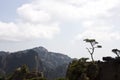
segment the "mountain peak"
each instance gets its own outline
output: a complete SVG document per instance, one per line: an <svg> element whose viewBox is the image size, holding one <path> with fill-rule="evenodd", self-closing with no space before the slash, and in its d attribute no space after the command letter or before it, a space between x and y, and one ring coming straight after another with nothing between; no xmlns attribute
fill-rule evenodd
<svg viewBox="0 0 120 80"><path fill-rule="evenodd" d="M33 48L33 50L39 53L40 52L47 52L49 51L45 48L41 46Z"/></svg>
<svg viewBox="0 0 120 80"><path fill-rule="evenodd" d="M44 73L45 77L49 80L52 80L59 77L64 77L67 70L68 63L69 64L72 60L71 58L63 54L52 52L50 52L45 48L41 46L40 47L36 47L34 48L21 51L14 52L14 54L12 54L12 53L5 56L1 55L0 56L0 69L7 73L7 74L12 72L15 69L20 66L24 64L26 64L29 68L31 71L35 69L39 71L45 72ZM2 55L5 52L1 52ZM38 54L37 56L36 58L36 54ZM54 73L56 74L53 74Z"/></svg>

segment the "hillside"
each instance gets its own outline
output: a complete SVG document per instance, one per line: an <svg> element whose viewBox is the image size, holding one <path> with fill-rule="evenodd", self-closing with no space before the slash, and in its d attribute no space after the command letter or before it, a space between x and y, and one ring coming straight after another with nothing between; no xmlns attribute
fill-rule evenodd
<svg viewBox="0 0 120 80"><path fill-rule="evenodd" d="M70 63L72 59L66 55L60 54L61 53L50 52L46 49L43 47L35 47L37 48L29 49L25 50L12 53L2 51L1 53L0 51L0 72L3 74L7 73L5 74L7 74L11 73L17 68L24 64L25 64L29 67L30 71L39 71L43 72L45 77L46 77L50 80L60 77L64 77L66 73L67 67L69 63L69 61Z"/></svg>

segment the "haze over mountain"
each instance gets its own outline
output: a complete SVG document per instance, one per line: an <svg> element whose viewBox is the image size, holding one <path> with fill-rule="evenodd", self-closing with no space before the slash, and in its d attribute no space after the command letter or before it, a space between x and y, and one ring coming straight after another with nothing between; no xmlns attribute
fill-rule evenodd
<svg viewBox="0 0 120 80"><path fill-rule="evenodd" d="M17 68L24 64L25 64L29 67L30 71L39 71L43 72L43 73L45 76L46 77L50 80L60 77L64 77L65 76L68 64L70 63L72 59L66 55L60 54L61 53L50 52L46 49L43 47L36 47L32 49L22 50L24 51L13 52L13 53L1 51L0 54L0 72L3 74L8 74L12 72Z"/></svg>

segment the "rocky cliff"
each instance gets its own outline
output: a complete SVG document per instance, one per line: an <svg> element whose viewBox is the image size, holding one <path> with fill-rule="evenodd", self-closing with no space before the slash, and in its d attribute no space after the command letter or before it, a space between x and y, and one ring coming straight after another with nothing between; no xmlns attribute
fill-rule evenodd
<svg viewBox="0 0 120 80"><path fill-rule="evenodd" d="M45 77L46 77L50 80L60 77L64 77L66 73L67 67L69 63L69 61L70 63L72 59L66 55L65 55L58 53L50 52L46 49L43 47L36 47L36 48L20 51L12 53L4 52L5 51L1 52L0 53L0 71L1 73L5 73L8 74L12 72L17 68L22 65L25 64L28 66L31 71L40 71L44 73Z"/></svg>

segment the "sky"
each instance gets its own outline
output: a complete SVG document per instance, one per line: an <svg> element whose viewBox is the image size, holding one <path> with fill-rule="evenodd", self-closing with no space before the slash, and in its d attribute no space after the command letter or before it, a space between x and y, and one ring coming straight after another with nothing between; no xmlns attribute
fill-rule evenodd
<svg viewBox="0 0 120 80"><path fill-rule="evenodd" d="M115 57L116 55L110 51L115 48L120 48L120 21L120 0L13 0L1 0L0 5L0 50L3 51L8 51L12 52L27 49L41 46L45 47L49 51L61 53L65 54L73 58L90 57L89 53L87 52L86 47L90 47L89 44L84 42L83 40L87 38L92 39L96 39L102 47L101 49L96 49L94 55L95 60L101 59L100 60L105 56L111 56Z"/></svg>

